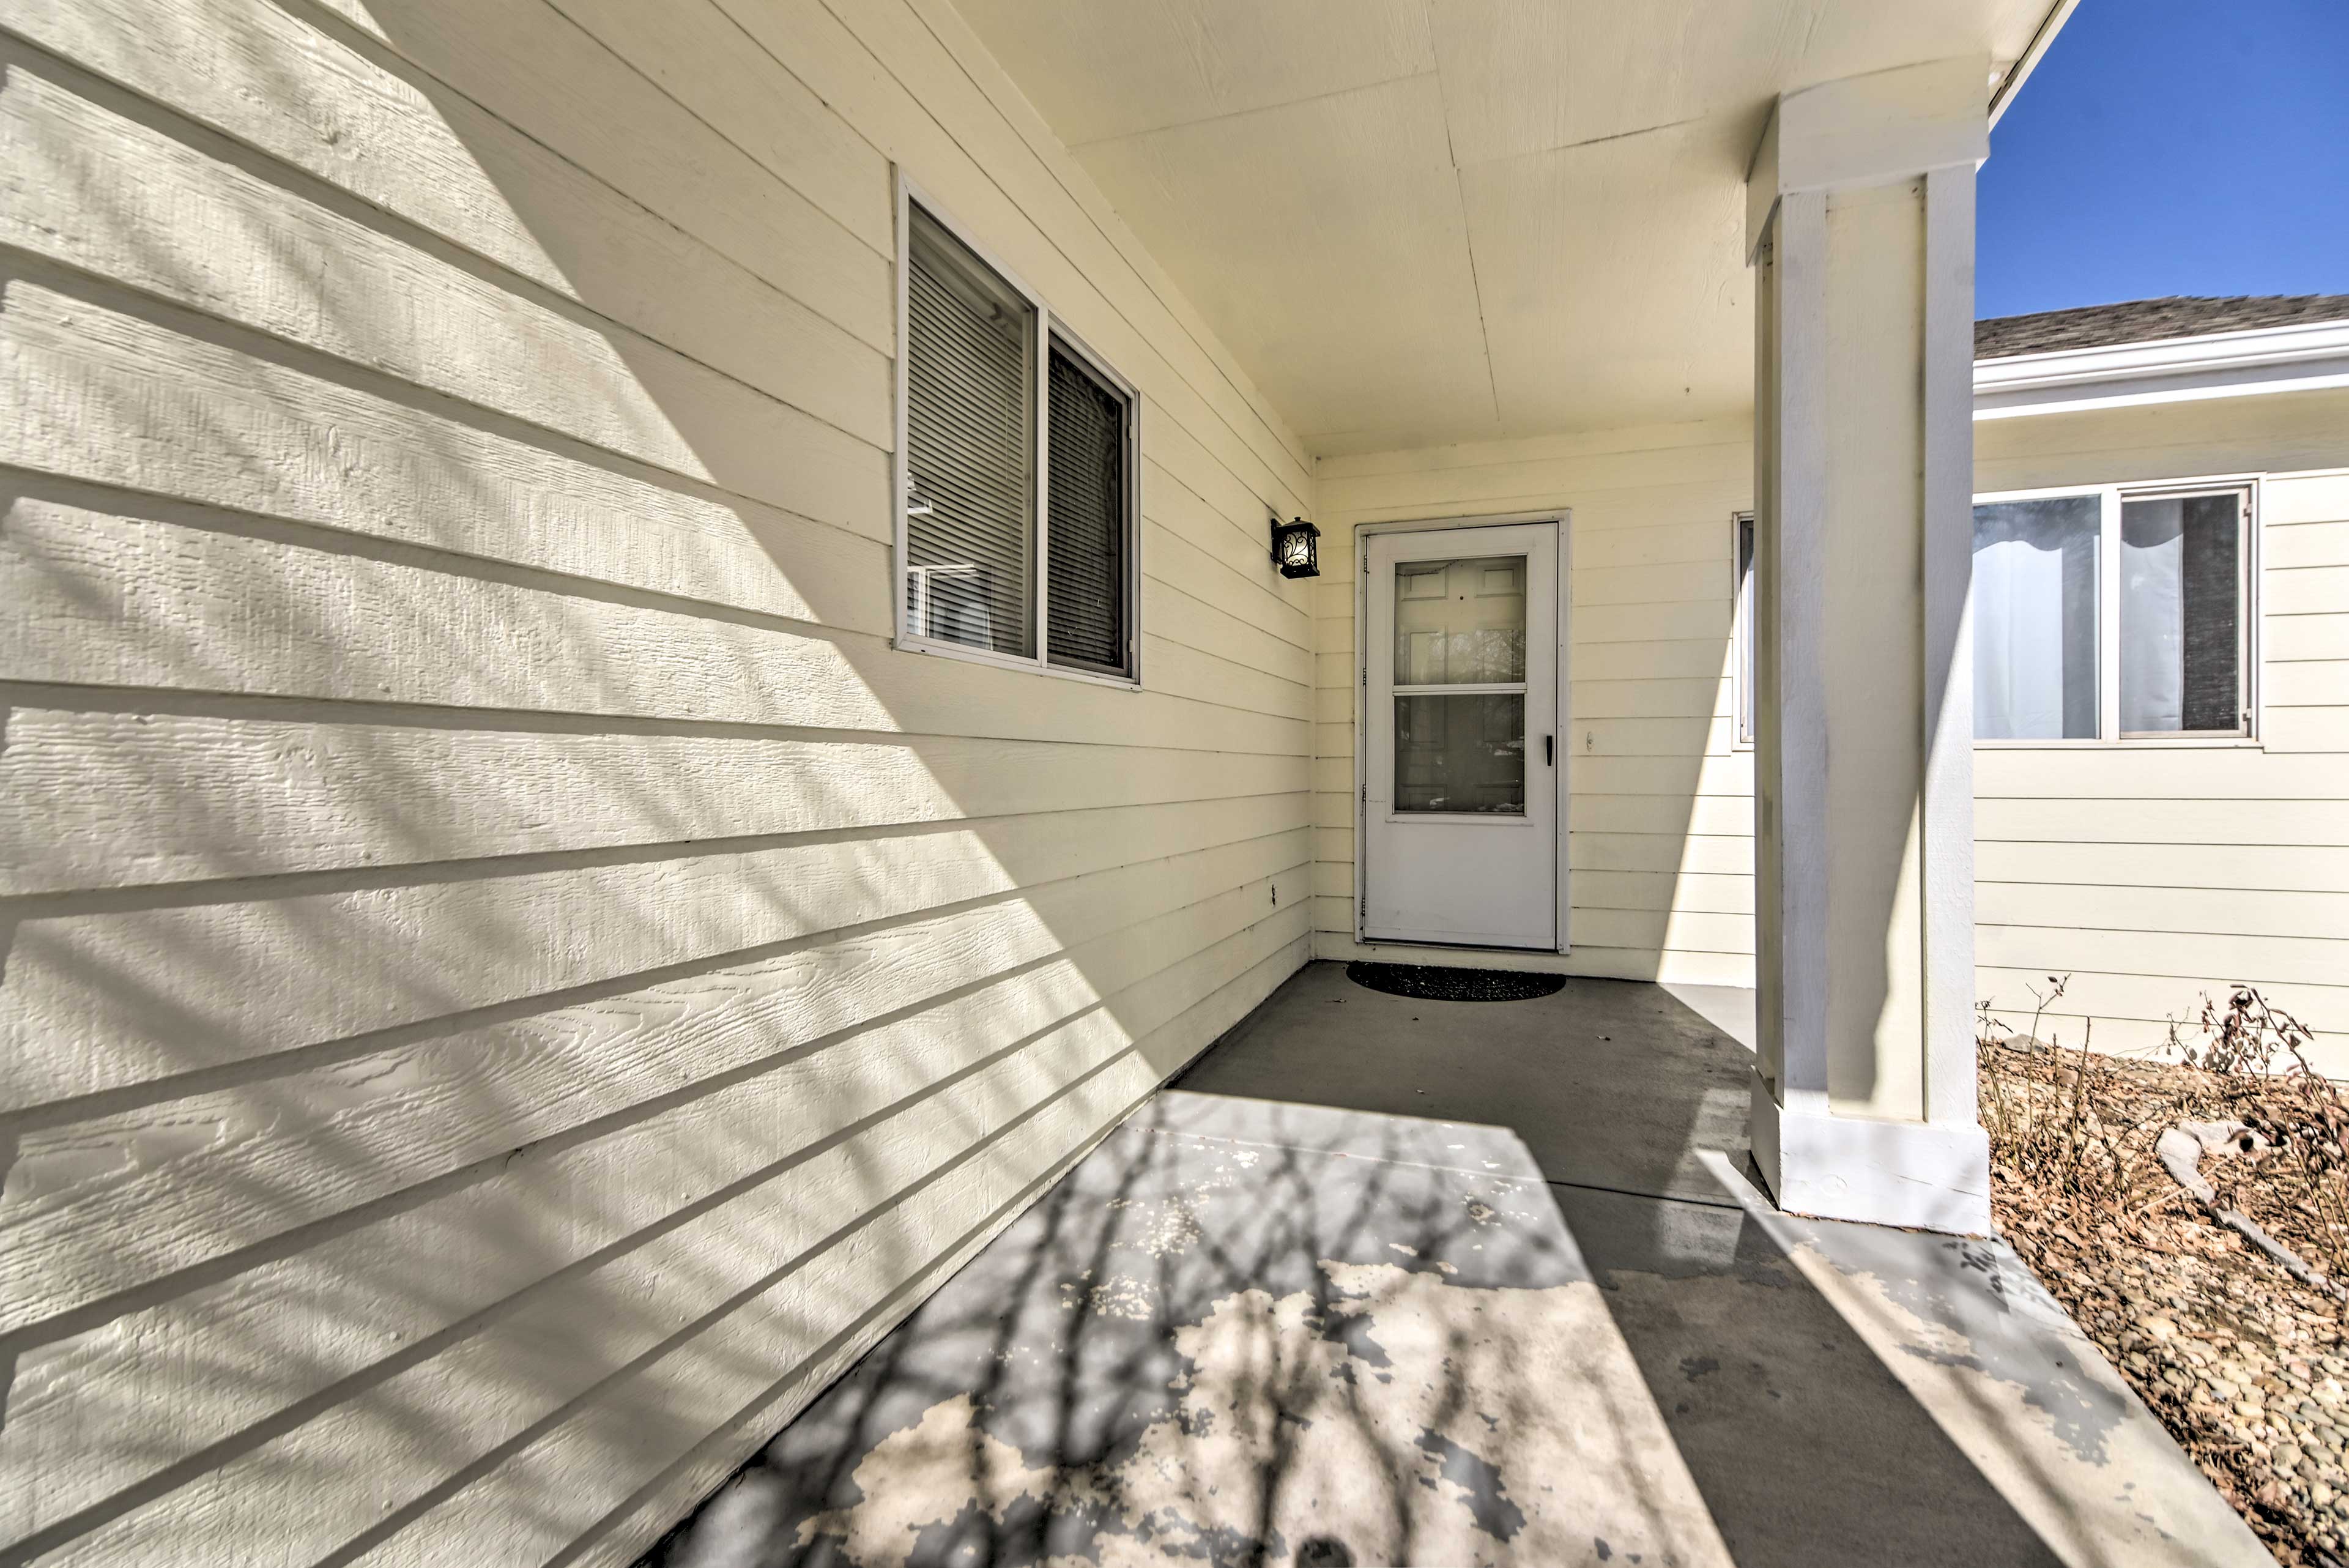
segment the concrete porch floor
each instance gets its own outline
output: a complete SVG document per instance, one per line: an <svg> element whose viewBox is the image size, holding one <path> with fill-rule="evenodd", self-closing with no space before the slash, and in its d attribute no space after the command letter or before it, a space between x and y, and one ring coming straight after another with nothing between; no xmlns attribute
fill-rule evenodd
<svg viewBox="0 0 2349 1568"><path fill-rule="evenodd" d="M643 1560L660 1568L812 1563L1122 1565L1174 1563L1338 1564L2262 1564L2272 1561L2005 1246L1778 1215L1744 1174L1750 1002L1743 994L1584 980L1532 1002L1432 1002L1370 992L1325 962L1307 968L1080 1164Z"/></svg>

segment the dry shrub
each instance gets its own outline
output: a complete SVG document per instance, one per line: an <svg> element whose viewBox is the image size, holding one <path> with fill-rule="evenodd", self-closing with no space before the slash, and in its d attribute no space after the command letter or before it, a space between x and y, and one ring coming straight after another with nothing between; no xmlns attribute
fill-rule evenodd
<svg viewBox="0 0 2349 1568"><path fill-rule="evenodd" d="M2284 1564L2337 1568L2349 1557L2349 1329L2339 1292L2302 1282L2207 1213L2159 1162L2156 1140L2182 1122L2238 1123L2253 1131L2199 1161L2218 1197L2330 1280L2349 1280L2349 1102L2310 1062L2311 1031L2248 986L2205 1003L2198 1021L2171 1028L2168 1063L2098 1055L2086 1028L2074 1044L2044 1027L2068 986L2051 976L2023 1032L1982 1008L1979 1106L1992 1153L1992 1210L2002 1233L2135 1387L2209 1478Z"/></svg>
<svg viewBox="0 0 2349 1568"><path fill-rule="evenodd" d="M2255 1129L2272 1148L2257 1162L2220 1161L2208 1172L2221 1195L2319 1271L2336 1280L2349 1279L2349 1161L2344 1161L2344 1134L2349 1134L2349 1107L2340 1085L2317 1072L2307 1059L2313 1034L2299 1019L2268 1002L2255 988L2234 990L2223 1008L2206 998L2199 1025L2201 1040L2189 1044L2173 1024L2170 1044L2185 1063L2217 1077L2224 1116Z"/></svg>
<svg viewBox="0 0 2349 1568"><path fill-rule="evenodd" d="M2161 1133L2185 1121L2240 1122L2259 1133L2261 1147L2204 1166L2223 1201L2240 1210L2322 1272L2349 1280L2349 1099L2309 1063L2313 1031L2250 986L2235 988L2223 1003L2206 998L2199 1021L2170 1025L2167 1049L2178 1064L2169 1069L2096 1054L2089 1024L2074 1048L2042 1033L2046 1015L2065 992L2069 977L2049 977L2047 991L2036 991L2029 1031L2017 1033L1982 1004L1981 1109L1994 1167L2004 1179L2060 1193L2131 1232L2145 1219L2190 1203L2154 1155Z"/></svg>

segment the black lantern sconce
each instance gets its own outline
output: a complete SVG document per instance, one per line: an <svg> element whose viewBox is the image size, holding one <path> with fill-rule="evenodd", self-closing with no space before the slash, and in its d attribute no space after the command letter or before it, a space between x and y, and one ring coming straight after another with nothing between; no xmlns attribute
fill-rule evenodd
<svg viewBox="0 0 2349 1568"><path fill-rule="evenodd" d="M1275 514L1271 523L1271 557L1282 576L1288 578L1318 576L1318 559L1316 543L1320 531L1314 525L1299 517L1284 525Z"/></svg>

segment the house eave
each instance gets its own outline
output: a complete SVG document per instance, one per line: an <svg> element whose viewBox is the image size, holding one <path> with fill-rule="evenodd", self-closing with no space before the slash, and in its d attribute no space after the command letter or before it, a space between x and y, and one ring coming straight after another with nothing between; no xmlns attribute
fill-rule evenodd
<svg viewBox="0 0 2349 1568"><path fill-rule="evenodd" d="M2054 43L2059 33L2077 6L2080 0L2058 0L2049 11L2025 50L1997 83L1989 104L1988 124L1993 130Z"/></svg>
<svg viewBox="0 0 2349 1568"><path fill-rule="evenodd" d="M1978 361L1974 367L1975 421L2003 419L2045 413L2349 387L2349 320L2334 320L2169 339L2003 357Z"/></svg>

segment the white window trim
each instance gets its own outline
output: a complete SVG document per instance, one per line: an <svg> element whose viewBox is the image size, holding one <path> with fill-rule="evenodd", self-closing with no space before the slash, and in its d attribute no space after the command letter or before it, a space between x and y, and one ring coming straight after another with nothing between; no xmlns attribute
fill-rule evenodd
<svg viewBox="0 0 2349 1568"><path fill-rule="evenodd" d="M1977 750L2018 751L2262 749L2261 563L2262 526L2261 474L2238 473L2098 483L2085 483L1980 493L1972 500L1979 504L2095 494L2100 498L2101 524L2098 559L2098 736L2078 738L1976 738ZM2121 733L2118 729L2119 588L2118 538L2123 501L2230 491L2243 493L2245 513L2241 560L2240 660L2246 728L2240 733Z"/></svg>
<svg viewBox="0 0 2349 1568"><path fill-rule="evenodd" d="M1760 554L1756 513L1752 509L1740 509L1732 513L1729 530L1733 617L1731 661L1732 698L1732 751L1754 751L1756 740L1746 722L1749 707L1759 716L1754 682L1754 570L1740 571L1742 535L1749 525L1756 528L1754 567L1759 568Z"/></svg>
<svg viewBox="0 0 2349 1568"><path fill-rule="evenodd" d="M898 649L1133 691L1143 690L1141 627L1141 428L1143 407L1140 392L1052 312L1045 299L900 168L895 170L895 291L894 436L891 467L893 647ZM908 517L910 209L916 204L1028 302L1036 314L1035 348L1029 370L1034 388L1034 484L1030 522L1033 567L1030 609L1035 650L1032 656L1009 655L916 634L908 623L905 585L909 550ZM1056 340L1126 400L1125 524L1129 544L1123 588L1130 673L1110 673L1052 663L1049 656L1050 535L1049 487L1049 382L1050 353Z"/></svg>

